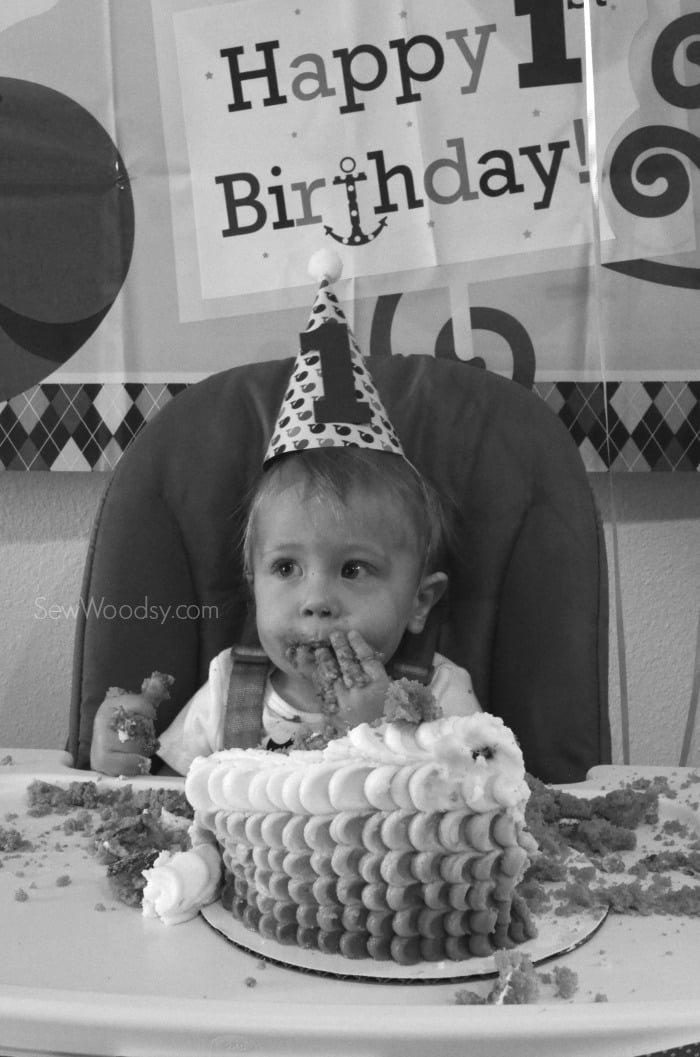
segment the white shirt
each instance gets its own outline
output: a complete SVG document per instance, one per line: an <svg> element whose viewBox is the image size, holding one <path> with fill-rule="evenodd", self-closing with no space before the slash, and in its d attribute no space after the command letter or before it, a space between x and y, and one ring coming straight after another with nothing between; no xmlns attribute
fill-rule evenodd
<svg viewBox="0 0 700 1057"><path fill-rule="evenodd" d="M224 748L224 724L232 666L231 649L226 649L213 659L210 665L208 681L199 689L160 737L158 754L163 761L180 774L185 774L195 757L210 754ZM434 670L430 688L444 715L468 715L481 711L468 672L439 654L435 654L433 661ZM278 745L286 743L298 729L301 721L313 729L320 729L324 719L322 712L302 712L292 707L278 695L268 677L263 698L263 729L268 738Z"/></svg>

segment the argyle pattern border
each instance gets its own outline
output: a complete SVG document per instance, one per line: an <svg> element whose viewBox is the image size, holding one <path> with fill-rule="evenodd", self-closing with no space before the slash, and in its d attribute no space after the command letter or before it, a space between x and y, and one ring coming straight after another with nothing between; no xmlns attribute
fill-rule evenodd
<svg viewBox="0 0 700 1057"><path fill-rule="evenodd" d="M0 470L105 471L113 469L138 432L170 400L187 387L187 383L42 383L0 405ZM616 382L535 382L533 389L560 419L578 446L584 464L589 471L700 471L700 381L634 381Z"/></svg>
<svg viewBox="0 0 700 1057"><path fill-rule="evenodd" d="M700 471L700 381L636 381L583 383L575 382L537 383L533 387L567 428L577 445L588 471Z"/></svg>

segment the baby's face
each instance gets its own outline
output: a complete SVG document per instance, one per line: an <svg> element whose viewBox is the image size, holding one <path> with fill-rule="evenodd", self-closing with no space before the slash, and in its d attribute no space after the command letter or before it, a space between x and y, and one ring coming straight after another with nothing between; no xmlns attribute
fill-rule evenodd
<svg viewBox="0 0 700 1057"><path fill-rule="evenodd" d="M425 615L421 592L421 564L410 527L398 512L386 510L379 500L360 491L352 493L346 506L335 505L307 495L302 484L294 484L262 503L254 525L253 582L259 639L269 658L284 676L298 684L307 679L299 662L305 651L329 642L330 632L357 630L386 662L393 656L406 629L419 631Z"/></svg>

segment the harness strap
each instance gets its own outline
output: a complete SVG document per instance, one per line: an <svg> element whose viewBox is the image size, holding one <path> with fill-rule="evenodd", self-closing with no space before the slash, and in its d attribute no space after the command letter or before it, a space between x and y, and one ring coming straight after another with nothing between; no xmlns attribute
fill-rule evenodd
<svg viewBox="0 0 700 1057"><path fill-rule="evenodd" d="M406 678L427 685L431 682L434 670L433 661L437 646L438 636L442 620L441 607L435 606L429 613L423 631L418 634L407 632L403 636L388 673L392 679Z"/></svg>
<svg viewBox="0 0 700 1057"><path fill-rule="evenodd" d="M260 745L262 730L263 699L270 663L258 641L253 617L249 614L246 619L242 642L232 647L232 669L227 698L223 735L224 748L251 748Z"/></svg>

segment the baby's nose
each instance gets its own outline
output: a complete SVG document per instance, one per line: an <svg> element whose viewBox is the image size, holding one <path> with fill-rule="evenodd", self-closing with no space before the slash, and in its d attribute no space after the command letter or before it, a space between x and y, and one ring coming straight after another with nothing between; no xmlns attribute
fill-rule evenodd
<svg viewBox="0 0 700 1057"><path fill-rule="evenodd" d="M313 578L308 583L301 609L303 616L326 618L334 618L338 616L339 608L337 597L325 579L321 578Z"/></svg>
<svg viewBox="0 0 700 1057"><path fill-rule="evenodd" d="M319 602L315 603L307 603L303 609L303 616L312 616L324 618L330 618L334 616L333 609L329 603Z"/></svg>

